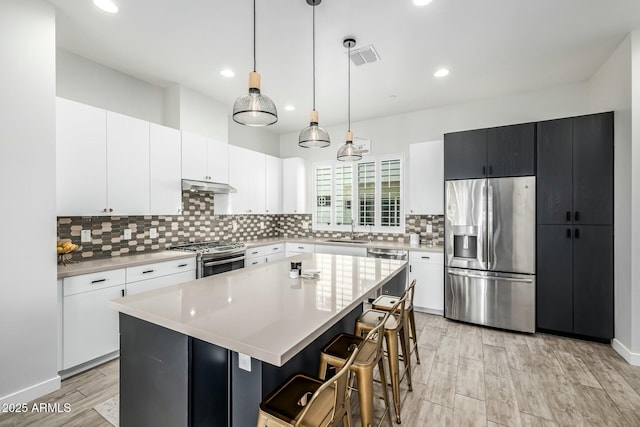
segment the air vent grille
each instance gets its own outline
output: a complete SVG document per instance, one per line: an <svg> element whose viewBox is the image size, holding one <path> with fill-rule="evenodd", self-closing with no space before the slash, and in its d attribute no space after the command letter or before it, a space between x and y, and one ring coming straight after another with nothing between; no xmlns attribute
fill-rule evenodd
<svg viewBox="0 0 640 427"><path fill-rule="evenodd" d="M367 46L351 51L350 59L355 66L360 66L365 64L372 63L380 61L380 57L375 49L372 44Z"/></svg>

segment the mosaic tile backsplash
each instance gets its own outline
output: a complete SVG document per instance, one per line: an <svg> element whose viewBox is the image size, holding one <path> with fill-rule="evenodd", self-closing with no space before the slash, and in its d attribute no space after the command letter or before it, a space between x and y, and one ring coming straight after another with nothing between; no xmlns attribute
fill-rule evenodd
<svg viewBox="0 0 640 427"><path fill-rule="evenodd" d="M181 215L88 217L57 217L58 240L71 240L82 247L72 254L72 260L94 259L111 257L164 249L173 244L205 240L247 241L273 237L298 238L338 238L347 237L348 233L325 231L315 231L302 226L312 222L311 214L297 215L214 215L213 195L183 192L183 211ZM406 234L398 233L373 233L373 240L381 241L409 242L409 233L419 233L422 242L432 244L444 244L444 217L436 215L406 215ZM82 229L91 230L92 241L88 243L80 243L80 234ZM132 230L132 238L126 241L123 236L125 228ZM157 229L158 236L152 239L150 235L150 228ZM426 232L427 224L431 224L433 228L431 233Z"/></svg>

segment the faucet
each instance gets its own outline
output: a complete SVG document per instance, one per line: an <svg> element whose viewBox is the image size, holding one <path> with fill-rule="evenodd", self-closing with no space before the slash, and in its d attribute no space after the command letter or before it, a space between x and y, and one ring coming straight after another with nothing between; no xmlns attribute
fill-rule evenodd
<svg viewBox="0 0 640 427"><path fill-rule="evenodd" d="M351 240L355 240L356 236L355 229L355 223L353 218L352 216L351 227L351 234L350 236Z"/></svg>

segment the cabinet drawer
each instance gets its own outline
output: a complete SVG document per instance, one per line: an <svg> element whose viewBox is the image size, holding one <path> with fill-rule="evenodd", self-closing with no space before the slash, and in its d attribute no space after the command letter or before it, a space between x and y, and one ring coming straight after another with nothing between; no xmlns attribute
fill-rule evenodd
<svg viewBox="0 0 640 427"><path fill-rule="evenodd" d="M265 248L267 247L262 246L260 247L256 247L247 249L246 252L246 258L249 259L251 258L263 256L265 253Z"/></svg>
<svg viewBox="0 0 640 427"><path fill-rule="evenodd" d="M286 258L284 252L278 252L280 253L269 254L265 256L265 259L267 263Z"/></svg>
<svg viewBox="0 0 640 427"><path fill-rule="evenodd" d="M127 283L130 283L142 280L146 280L157 277L184 272L185 271L195 270L196 266L195 258L184 258L186 259L181 259L148 264L126 268L126 279Z"/></svg>
<svg viewBox="0 0 640 427"><path fill-rule="evenodd" d="M315 246L314 244L302 243L297 243L293 242L291 243L286 243L286 248L287 252L304 253L313 253L315 250Z"/></svg>
<svg viewBox="0 0 640 427"><path fill-rule="evenodd" d="M442 253L427 252L417 251L410 251L409 256L409 263L425 263L443 265L444 263L444 254Z"/></svg>
<svg viewBox="0 0 640 427"><path fill-rule="evenodd" d="M111 270L69 277L63 279L63 290L64 296L67 296L110 287L124 284L126 276L125 273L125 269L119 269L115 270Z"/></svg>
<svg viewBox="0 0 640 427"><path fill-rule="evenodd" d="M284 245L285 244L281 243L280 244L276 244L270 245L264 247L264 255L268 256L274 254L284 252Z"/></svg>
<svg viewBox="0 0 640 427"><path fill-rule="evenodd" d="M245 268L249 268L257 266L265 263L265 257L263 256L256 256L258 257L250 258L245 260Z"/></svg>

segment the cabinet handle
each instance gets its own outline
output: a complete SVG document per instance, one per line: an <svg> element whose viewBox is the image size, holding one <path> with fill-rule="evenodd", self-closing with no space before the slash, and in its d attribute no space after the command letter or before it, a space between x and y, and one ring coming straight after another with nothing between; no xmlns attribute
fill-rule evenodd
<svg viewBox="0 0 640 427"><path fill-rule="evenodd" d="M491 164L489 167L489 175L492 175L493 174L493 170Z"/></svg>
<svg viewBox="0 0 640 427"><path fill-rule="evenodd" d="M177 266L179 267L178 268L186 267L188 264L181 264Z"/></svg>
<svg viewBox="0 0 640 427"><path fill-rule="evenodd" d="M574 234L576 239L579 239L580 237L580 230L576 228L575 230L575 234Z"/></svg>
<svg viewBox="0 0 640 427"><path fill-rule="evenodd" d="M142 272L142 274L145 274L154 272L153 268L152 270L147 270Z"/></svg>
<svg viewBox="0 0 640 427"><path fill-rule="evenodd" d="M567 228L566 233L567 231L566 236L566 237L570 239L571 237L571 229L569 228Z"/></svg>
<svg viewBox="0 0 640 427"><path fill-rule="evenodd" d="M425 259L430 259L430 256L423 256L420 258Z"/></svg>
<svg viewBox="0 0 640 427"><path fill-rule="evenodd" d="M571 221L571 213L572 212L568 211L566 213L566 221Z"/></svg>
<svg viewBox="0 0 640 427"><path fill-rule="evenodd" d="M269 211L270 210L266 209L265 212L268 213Z"/></svg>
<svg viewBox="0 0 640 427"><path fill-rule="evenodd" d="M92 284L103 282L104 282L108 279L99 279L91 281Z"/></svg>
<svg viewBox="0 0 640 427"><path fill-rule="evenodd" d="M105 208L101 211L103 212L107 212L107 208Z"/></svg>
<svg viewBox="0 0 640 427"><path fill-rule="evenodd" d="M275 247L277 248L273 248L273 250L278 250L280 248Z"/></svg>
<svg viewBox="0 0 640 427"><path fill-rule="evenodd" d="M577 210L574 214L574 219L576 222L580 220L579 219L580 216L578 211Z"/></svg>
<svg viewBox="0 0 640 427"><path fill-rule="evenodd" d="M113 212L114 211L113 208L109 208L109 212Z"/></svg>
<svg viewBox="0 0 640 427"><path fill-rule="evenodd" d="M304 247L298 247L298 249L304 249Z"/></svg>
<svg viewBox="0 0 640 427"><path fill-rule="evenodd" d="M412 270L412 266L410 264L409 268L410 267L409 269L411 274Z"/></svg>
<svg viewBox="0 0 640 427"><path fill-rule="evenodd" d="M125 291L126 290L122 289L121 292L122 297L126 296L125 295Z"/></svg>
<svg viewBox="0 0 640 427"><path fill-rule="evenodd" d="M254 255L258 253L259 252L256 251L252 252L252 255Z"/></svg>
<svg viewBox="0 0 640 427"><path fill-rule="evenodd" d="M253 263L252 261L252 265L254 265L258 264L258 261L254 261Z"/></svg>
<svg viewBox="0 0 640 427"><path fill-rule="evenodd" d="M486 175L486 168L484 165L482 168L482 174L485 175Z"/></svg>

